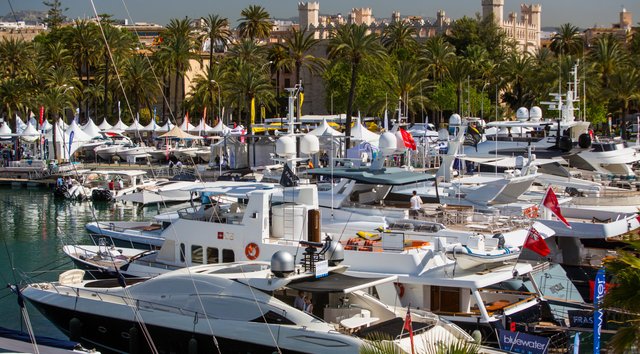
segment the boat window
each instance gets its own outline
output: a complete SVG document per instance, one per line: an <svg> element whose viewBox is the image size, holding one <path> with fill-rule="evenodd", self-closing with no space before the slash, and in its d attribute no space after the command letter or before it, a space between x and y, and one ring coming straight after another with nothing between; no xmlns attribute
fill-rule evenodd
<svg viewBox="0 0 640 354"><path fill-rule="evenodd" d="M180 245L180 261L183 262L185 261L185 245L186 244L182 243Z"/></svg>
<svg viewBox="0 0 640 354"><path fill-rule="evenodd" d="M192 245L191 248L191 262L194 264L202 264L203 262L203 247L198 245Z"/></svg>
<svg viewBox="0 0 640 354"><path fill-rule="evenodd" d="M209 248L208 246L207 251L207 264L214 264L219 263L219 261L218 248Z"/></svg>
<svg viewBox="0 0 640 354"><path fill-rule="evenodd" d="M259 317L255 319L250 321L251 322L264 323L275 324L290 325L294 325L295 323L287 318L270 310L270 311L265 312L263 316L259 316Z"/></svg>
<svg viewBox="0 0 640 354"><path fill-rule="evenodd" d="M235 260L235 258L234 251L229 249L223 249L222 254L222 262L225 263L234 262Z"/></svg>
<svg viewBox="0 0 640 354"><path fill-rule="evenodd" d="M458 288L445 287L435 286L431 286L431 311L454 312L460 312L460 289Z"/></svg>

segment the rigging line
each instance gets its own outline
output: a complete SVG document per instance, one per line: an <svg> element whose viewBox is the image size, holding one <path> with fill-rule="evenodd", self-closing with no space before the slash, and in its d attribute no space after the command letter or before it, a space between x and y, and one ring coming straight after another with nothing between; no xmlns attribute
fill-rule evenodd
<svg viewBox="0 0 640 354"><path fill-rule="evenodd" d="M18 24L18 19L16 14L14 10L12 5L11 0L7 0L12 14L13 14L14 19L16 23L16 27ZM22 31L18 31L20 34L22 40L25 40L24 34Z"/></svg>

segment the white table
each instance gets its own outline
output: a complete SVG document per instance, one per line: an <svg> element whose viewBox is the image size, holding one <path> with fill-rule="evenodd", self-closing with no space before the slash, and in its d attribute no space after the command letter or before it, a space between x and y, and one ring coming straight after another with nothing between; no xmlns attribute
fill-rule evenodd
<svg viewBox="0 0 640 354"><path fill-rule="evenodd" d="M367 327L371 324L379 320L379 318L375 317L362 317L359 315L357 315L340 321L340 325L350 330L356 329L362 327Z"/></svg>

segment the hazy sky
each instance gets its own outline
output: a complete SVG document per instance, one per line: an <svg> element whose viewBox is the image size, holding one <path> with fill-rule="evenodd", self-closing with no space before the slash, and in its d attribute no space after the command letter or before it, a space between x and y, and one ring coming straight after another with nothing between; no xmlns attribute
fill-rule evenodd
<svg viewBox="0 0 640 354"><path fill-rule="evenodd" d="M242 9L251 4L262 5L274 17L280 18L297 17L297 0L233 0L229 1L217 0L92 0L98 13L108 13L117 18L129 18L136 22L152 22L165 25L170 18L193 17L201 17L211 13L217 13L229 18L232 24L236 25ZM425 17L435 17L437 10L442 9L454 20L465 15L472 16L481 11L481 0L396 0L319 0L321 14L346 14L354 7L372 7L374 17L389 18L392 11L399 10L402 16L411 15L419 15ZM539 0L534 2L542 5L542 26L557 26L568 22L584 28L596 24L607 27L619 21L619 13L623 6L634 15L634 26L640 21L640 1L634 0L623 3L612 4L602 0ZM73 18L94 16L91 0L61 0L63 7L68 7L66 15ZM43 0L9 0L15 10L44 10ZM526 1L505 0L505 17L510 11L519 12L519 4ZM2 0L0 4L0 14L10 14L9 2ZM131 15L127 15L127 7Z"/></svg>

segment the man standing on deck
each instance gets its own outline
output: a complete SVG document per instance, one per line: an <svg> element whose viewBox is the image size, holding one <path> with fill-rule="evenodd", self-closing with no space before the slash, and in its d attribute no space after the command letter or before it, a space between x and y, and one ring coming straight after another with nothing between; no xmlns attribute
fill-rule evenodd
<svg viewBox="0 0 640 354"><path fill-rule="evenodd" d="M413 195L410 200L410 215L413 219L417 219L418 216L422 209L422 201L420 197L418 196L416 191L414 190L412 194L414 194Z"/></svg>

